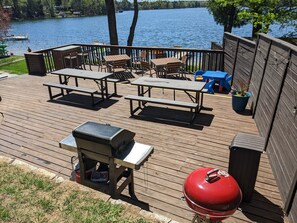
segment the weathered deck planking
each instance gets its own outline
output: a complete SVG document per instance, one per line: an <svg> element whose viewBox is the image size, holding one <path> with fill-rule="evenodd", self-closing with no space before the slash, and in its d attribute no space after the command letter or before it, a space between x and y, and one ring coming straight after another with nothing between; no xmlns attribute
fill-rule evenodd
<svg viewBox="0 0 297 223"><path fill-rule="evenodd" d="M192 126L187 123L191 116L187 109L166 109L166 106L149 106L140 113L149 115L149 118L131 118L129 112L129 103L122 96L137 93L136 87L129 84L119 84L118 91L121 96L112 98L93 109L58 103L59 100L49 101L47 88L42 86L43 82L58 81L57 77L49 75L44 77L24 76L0 81L0 94L4 100L0 103L0 109L5 115L5 119L0 128L0 154L21 159L34 165L39 166L68 178L71 172L70 157L75 154L68 151L62 150L58 147L58 142L70 133L76 126L86 121L94 121L118 126L136 132L136 141L154 146L155 152L144 167L139 171L135 171L135 186L136 194L140 201L148 204L150 210L164 215L180 222L190 222L193 215L186 206L185 202L181 200L183 183L188 174L197 168L206 166L217 167L227 170L228 166L229 152L228 147L232 139L237 132L257 133L257 128L251 116L240 115L232 111L230 97L221 94L205 95L204 106L209 109L202 110ZM237 211L234 216L223 222L284 222L281 209L282 203L266 154L261 159L255 194L250 204L241 204L242 211ZM172 98L172 91L155 90L152 95L165 98ZM89 104L88 96L82 97L74 94L66 97ZM96 87L94 83L89 81L80 81L82 86L91 87ZM177 99L186 100L186 96L181 92L177 92ZM152 119L151 116L168 117L166 121Z"/></svg>

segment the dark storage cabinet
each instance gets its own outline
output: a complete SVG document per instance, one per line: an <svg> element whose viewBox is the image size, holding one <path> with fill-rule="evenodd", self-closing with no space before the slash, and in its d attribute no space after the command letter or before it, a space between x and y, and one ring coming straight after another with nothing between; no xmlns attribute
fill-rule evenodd
<svg viewBox="0 0 297 223"><path fill-rule="evenodd" d="M70 54L75 55L81 52L81 50L80 46L70 45L68 46L62 47L54 49L53 52L53 56L55 67L56 70L65 68L64 63L64 57L70 55Z"/></svg>
<svg viewBox="0 0 297 223"><path fill-rule="evenodd" d="M28 71L29 75L45 76L47 72L46 69L46 67L43 55L42 53L36 53L30 52L32 53L25 53L25 58Z"/></svg>
<svg viewBox="0 0 297 223"><path fill-rule="evenodd" d="M259 166L260 159L264 149L265 142L264 138L257 135L254 135L242 133L238 133L234 138L230 146L229 168L228 169L229 174L235 178L241 189L243 194L243 201L248 202L251 200L255 185Z"/></svg>

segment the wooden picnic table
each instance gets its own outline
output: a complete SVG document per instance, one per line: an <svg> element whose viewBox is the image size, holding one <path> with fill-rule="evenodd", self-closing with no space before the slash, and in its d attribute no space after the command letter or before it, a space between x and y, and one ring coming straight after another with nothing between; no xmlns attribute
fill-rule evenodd
<svg viewBox="0 0 297 223"><path fill-rule="evenodd" d="M71 77L75 78L75 83L77 88L78 86L78 79L86 79L95 81L99 89L101 97L101 100L104 100L104 95L108 98L109 98L108 89L107 78L111 76L113 74L111 73L102 72L83 70L78 69L64 68L66 69L56 70L58 71L53 71L52 74L57 75L59 76L59 80L60 84L65 84L67 85L69 80ZM64 77L64 80L61 78Z"/></svg>
<svg viewBox="0 0 297 223"><path fill-rule="evenodd" d="M129 61L131 58L126 54L120 54L118 55L112 55L104 56L104 60L108 63L110 63L116 61L125 60Z"/></svg>
<svg viewBox="0 0 297 223"><path fill-rule="evenodd" d="M182 62L178 59L174 57L170 57L168 58L164 58L152 59L151 62L154 66L156 69L157 77L158 77L163 68L169 63L173 63L178 62L176 63L180 62L180 63Z"/></svg>
<svg viewBox="0 0 297 223"><path fill-rule="evenodd" d="M136 85L138 88L138 96L129 95L124 98L130 100L130 106L131 114L135 114L133 113L142 107L140 101L143 104L147 102L162 104L172 105L174 106L191 108L192 111L193 107L195 109L193 117L191 121L193 121L198 113L199 113L203 105L203 93L202 91L206 83L207 82L198 82L182 80L169 79L161 78L141 77L131 83L131 85ZM158 98L151 98L151 88L156 88L169 89L173 90L174 94L174 100L170 100ZM177 90L184 91L188 95L192 102L191 103L182 101L175 101L175 91ZM138 101L138 108L133 110L132 100ZM148 98L143 96L148 92ZM189 93L195 93L193 95ZM147 88L145 91L145 86Z"/></svg>
<svg viewBox="0 0 297 223"><path fill-rule="evenodd" d="M108 66L108 64L112 64L113 62L122 61L127 61L127 62L131 60L131 58L126 54L121 54L117 55L111 55L105 56L103 57L107 64L107 68ZM132 65L131 67L131 73L132 71ZM110 70L109 71L110 73Z"/></svg>

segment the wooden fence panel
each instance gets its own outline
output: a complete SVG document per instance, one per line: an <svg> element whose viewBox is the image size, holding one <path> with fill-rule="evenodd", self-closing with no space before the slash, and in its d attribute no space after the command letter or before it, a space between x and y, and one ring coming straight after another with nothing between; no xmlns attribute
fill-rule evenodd
<svg viewBox="0 0 297 223"><path fill-rule="evenodd" d="M273 119L281 88L283 79L286 71L287 63L288 65L289 49L286 47L281 47L277 42L273 42L271 46L263 79L259 94L259 98L256 105L254 117L261 136L265 137L267 139Z"/></svg>
<svg viewBox="0 0 297 223"><path fill-rule="evenodd" d="M268 55L269 55L271 44L271 40L262 38L259 38L254 62L251 77L249 88L249 90L252 94L251 98L249 100L249 104L254 114L255 105L257 101L258 97L259 90L261 86L263 76L266 68Z"/></svg>
<svg viewBox="0 0 297 223"><path fill-rule="evenodd" d="M297 49L292 51L291 59L287 70L287 74L285 79L276 112L275 118L272 127L267 147L267 151L273 171L276 177L280 192L285 204L285 211L289 212L290 218L297 220L296 187L297 159L297 112L296 108L297 104ZM289 57L287 58L281 57L284 59L275 61L274 63L278 62L278 67L283 67L282 63L287 63ZM282 50L277 52L282 53ZM277 56L279 58L278 53Z"/></svg>
<svg viewBox="0 0 297 223"><path fill-rule="evenodd" d="M237 45L237 38L232 35L228 33L225 33L224 38L224 50L225 54L224 55L224 72L225 70L228 74L232 74L235 60Z"/></svg>
<svg viewBox="0 0 297 223"><path fill-rule="evenodd" d="M225 33L224 40L225 59L224 66L227 72L233 72L233 87L238 88L236 79L241 78L245 83L249 78L249 90L252 94L249 103L254 112L254 118L261 136L265 137L266 141L265 145L272 168L274 174L282 197L284 202L284 208L293 222L297 220L297 204L296 199L297 177L297 76L297 47L264 34L260 34L257 43L257 47L253 45L250 41L245 41L241 38ZM257 50L254 54L253 47Z"/></svg>
<svg viewBox="0 0 297 223"><path fill-rule="evenodd" d="M233 80L232 84L235 89L239 89L241 88L239 80L241 80L247 90L249 84L252 66L254 56L255 48L256 43L246 40L242 41L244 40L239 39L239 43L238 45L236 61L233 73Z"/></svg>
<svg viewBox="0 0 297 223"><path fill-rule="evenodd" d="M225 33L224 38L224 49L225 53L224 58L224 68L226 72L233 75L232 82L232 87L236 89L240 89L241 85L238 80L240 79L244 86L248 89L250 79L251 71L255 53L256 43L252 41L239 37L229 33Z"/></svg>

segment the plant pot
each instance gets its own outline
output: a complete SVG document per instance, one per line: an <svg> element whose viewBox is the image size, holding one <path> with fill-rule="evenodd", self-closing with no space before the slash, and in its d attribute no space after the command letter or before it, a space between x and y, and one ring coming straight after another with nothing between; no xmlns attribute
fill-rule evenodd
<svg viewBox="0 0 297 223"><path fill-rule="evenodd" d="M232 95L232 106L233 110L237 112L242 111L244 111L248 102L249 98L250 98L251 94L250 92L246 92L246 95L244 96L233 94Z"/></svg>

